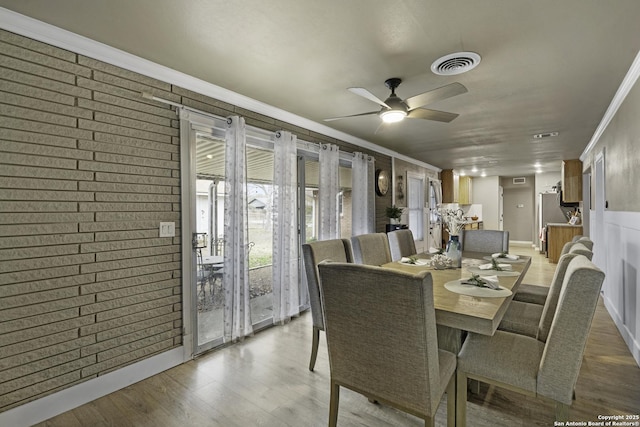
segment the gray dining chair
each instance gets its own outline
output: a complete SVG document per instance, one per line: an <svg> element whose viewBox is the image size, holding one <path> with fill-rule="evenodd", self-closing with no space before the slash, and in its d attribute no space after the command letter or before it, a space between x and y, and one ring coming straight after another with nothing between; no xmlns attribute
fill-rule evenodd
<svg viewBox="0 0 640 427"><path fill-rule="evenodd" d="M443 395L447 391L447 425L451 427L455 424L455 379L456 358L453 353L438 349L436 334L436 323L431 274L425 271L415 274L365 265L325 262L318 265L325 316L325 326L330 365L330 405L329 426L337 426L340 386L364 395L374 401L397 408L425 420L425 426L434 426L434 417Z"/></svg>
<svg viewBox="0 0 640 427"><path fill-rule="evenodd" d="M302 245L303 261L305 269L312 316L313 329L312 334L312 348L309 366L309 370L313 372L315 365L318 351L320 331L324 331L324 318L320 293L317 265L324 260L330 260L349 263L353 262L350 243L348 239L334 239L307 243Z"/></svg>
<svg viewBox="0 0 640 427"><path fill-rule="evenodd" d="M522 283L514 295L513 300L518 301L535 304L542 306L544 305L550 289L550 286L534 284ZM574 243L572 242L565 243L561 252L560 259L569 252ZM558 262L558 267L560 264L560 260ZM556 274L558 268L556 266Z"/></svg>
<svg viewBox="0 0 640 427"><path fill-rule="evenodd" d="M402 229L389 232L387 235L392 261L397 261L404 257L408 257L417 253L414 239L412 231L408 229Z"/></svg>
<svg viewBox="0 0 640 427"><path fill-rule="evenodd" d="M386 233L370 233L351 237L353 256L354 262L358 264L375 265L379 266L392 261L389 245L389 242Z"/></svg>
<svg viewBox="0 0 640 427"><path fill-rule="evenodd" d="M569 408L571 404L590 328L595 311L605 274L583 256L576 256L569 263L560 293L558 305L545 342L531 337L499 330L492 336L469 333L458 355L456 417L457 425L462 427L466 426L467 384L469 378L538 398L554 401L555 405L555 416L557 421L566 421L569 417Z"/></svg>
<svg viewBox="0 0 640 427"><path fill-rule="evenodd" d="M569 253L560 257L551 283L548 288L548 292L543 305L513 300L506 311L497 329L529 336L545 341L556 310L561 289L563 284L567 269L572 259L580 255L573 253Z"/></svg>
<svg viewBox="0 0 640 427"><path fill-rule="evenodd" d="M570 249L569 248L569 253L574 253L583 255L589 259L590 260L592 259L593 255L592 251L590 250L583 244L579 241L580 242L573 243Z"/></svg>
<svg viewBox="0 0 640 427"><path fill-rule="evenodd" d="M491 253L504 252L508 252L509 248L509 231L491 230L462 230L460 237L463 251Z"/></svg>
<svg viewBox="0 0 640 427"><path fill-rule="evenodd" d="M593 251L593 247L594 243L589 237L583 236L574 243L580 243L587 247L590 251Z"/></svg>

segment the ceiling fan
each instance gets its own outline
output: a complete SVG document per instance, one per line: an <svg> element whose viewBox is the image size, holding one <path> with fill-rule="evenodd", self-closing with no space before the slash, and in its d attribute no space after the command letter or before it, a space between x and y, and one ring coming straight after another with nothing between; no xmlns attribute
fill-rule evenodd
<svg viewBox="0 0 640 427"><path fill-rule="evenodd" d="M450 122L458 116L458 114L423 108L423 106L467 92L466 87L459 83L452 83L430 91L402 100L395 93L395 89L399 86L402 81L400 78L390 78L385 81L385 85L392 91L390 95L384 102L366 89L355 86L347 89L355 94L363 97L378 104L382 107L379 111L375 111L345 116L336 117L324 119L324 121L332 121L347 118L371 115L379 115L384 123L391 123L398 122L405 118L414 118L444 122Z"/></svg>

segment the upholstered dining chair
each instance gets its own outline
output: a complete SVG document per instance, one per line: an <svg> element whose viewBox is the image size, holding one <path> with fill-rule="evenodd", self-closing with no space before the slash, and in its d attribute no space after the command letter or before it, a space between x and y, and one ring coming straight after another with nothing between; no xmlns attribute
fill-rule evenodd
<svg viewBox="0 0 640 427"><path fill-rule="evenodd" d="M574 243L581 243L591 251L593 251L593 247L594 243L592 240L585 236L583 236Z"/></svg>
<svg viewBox="0 0 640 427"><path fill-rule="evenodd" d="M354 263L360 264L373 265L379 266L392 261L389 245L389 242L386 233L370 233L351 237L353 256Z"/></svg>
<svg viewBox="0 0 640 427"><path fill-rule="evenodd" d="M334 239L307 243L302 245L303 259L305 269L313 323L312 348L309 366L310 372L314 369L318 351L320 331L324 331L324 319L319 284L317 265L324 260L352 263L351 245L348 239Z"/></svg>
<svg viewBox="0 0 640 427"><path fill-rule="evenodd" d="M569 248L569 253L574 253L583 255L589 259L590 260L592 260L593 254L591 250L590 250L584 245L579 241L580 242L573 243L570 249Z"/></svg>
<svg viewBox="0 0 640 427"><path fill-rule="evenodd" d="M467 379L473 379L554 402L556 421L567 421L575 386L584 354L584 350L605 274L583 256L577 256L571 260L567 269L560 294L558 305L545 342L526 336L499 330L492 336L469 333L458 355L456 421L460 427L466 426Z"/></svg>
<svg viewBox="0 0 640 427"><path fill-rule="evenodd" d="M579 255L575 253L569 253L560 257L551 284L547 289L548 293L543 305L513 300L510 304L498 328L500 330L516 333L533 337L545 342L557 307L561 289L567 269L572 259Z"/></svg>
<svg viewBox="0 0 640 427"><path fill-rule="evenodd" d="M461 235L461 242L463 251L481 252L488 253L507 252L509 249L509 231L491 230L462 230Z"/></svg>
<svg viewBox="0 0 640 427"><path fill-rule="evenodd" d="M417 252L413 235L410 229L400 229L402 230L397 230L387 233L391 256L392 261L397 261L404 257L415 255Z"/></svg>
<svg viewBox="0 0 640 427"><path fill-rule="evenodd" d="M435 414L443 394L447 392L447 420L450 427L455 424L454 395L456 359L453 353L438 349L431 274L427 272L412 274L373 266L353 264L325 262L318 266L325 317L325 329L329 354L331 383L329 426L337 426L340 387L345 387L380 403L395 407L425 420L425 426L433 426Z"/></svg>
<svg viewBox="0 0 640 427"><path fill-rule="evenodd" d="M551 286L522 283L514 295L513 300L518 301L535 304L542 306L544 305ZM573 245L573 242L568 242L564 244L561 252L560 259L567 254ZM561 264L559 259L558 266ZM557 267L556 268L556 274L557 272Z"/></svg>

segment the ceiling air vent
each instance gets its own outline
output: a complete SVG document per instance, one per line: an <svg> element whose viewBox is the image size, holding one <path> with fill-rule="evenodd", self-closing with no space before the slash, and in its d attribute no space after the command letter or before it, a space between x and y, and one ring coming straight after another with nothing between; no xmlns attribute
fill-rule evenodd
<svg viewBox="0 0 640 427"><path fill-rule="evenodd" d="M525 184L526 182L526 177L516 177L518 178L513 178L513 184Z"/></svg>
<svg viewBox="0 0 640 427"><path fill-rule="evenodd" d="M431 69L434 74L441 75L455 75L464 73L476 67L481 62L481 57L477 53L471 52L458 52L452 54L446 55L433 62Z"/></svg>

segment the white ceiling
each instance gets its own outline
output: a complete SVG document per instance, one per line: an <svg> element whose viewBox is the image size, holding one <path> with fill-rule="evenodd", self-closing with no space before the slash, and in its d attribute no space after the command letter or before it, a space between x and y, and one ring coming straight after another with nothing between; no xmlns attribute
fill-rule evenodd
<svg viewBox="0 0 640 427"><path fill-rule="evenodd" d="M1 6L130 53L441 168L454 168L475 176L484 171L487 175L515 176L534 173L536 161L544 172L559 170L561 159L578 158L588 143L640 48L640 0L417 0L413 1L387 0L194 0L186 1L164 0L0 0ZM469 92L428 106L429 108L461 114L452 123L408 119L376 134L380 118L376 116L359 117L324 123L323 118L377 110L379 106L346 90L349 86L364 87L383 100L390 94L383 81L393 76L404 79L396 93L403 99L456 81L465 85ZM438 57L458 51L474 51L483 58L475 70L456 76L437 76L430 72L430 65ZM534 141L533 134L558 131L558 137Z"/></svg>

